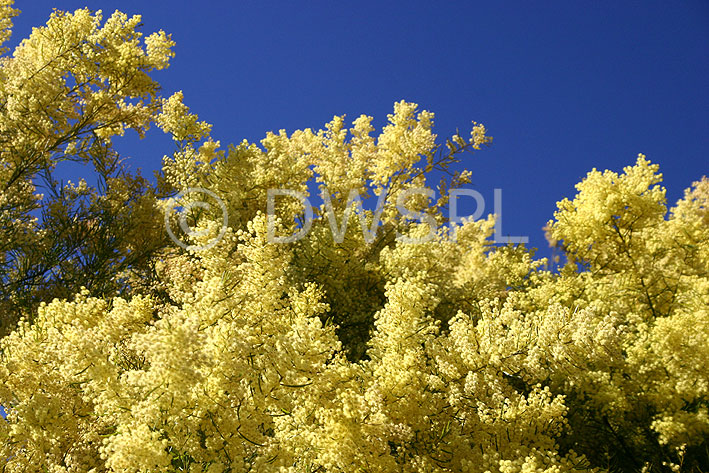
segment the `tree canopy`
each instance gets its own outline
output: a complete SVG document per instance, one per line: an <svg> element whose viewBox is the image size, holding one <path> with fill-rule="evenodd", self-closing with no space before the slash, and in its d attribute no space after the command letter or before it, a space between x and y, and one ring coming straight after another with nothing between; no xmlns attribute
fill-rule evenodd
<svg viewBox="0 0 709 473"><path fill-rule="evenodd" d="M188 110L181 92L164 98L150 71L167 68L174 44L163 31L144 36L140 31L140 18L82 10L55 13L10 55L0 56L0 273L0 403L8 415L0 424L2 472L413 472L708 471L709 460L709 179L701 177L669 211L658 166L641 155L620 173L593 170L577 185L574 199L563 199L547 226L548 238L564 257L557 270L522 245L493 245L494 215L448 227L449 191L470 183L470 173L453 165L492 141L482 123L439 144L431 113L405 101L397 102L386 126L377 133L369 116L360 116L349 125L338 115L321 130L270 133L258 144L244 141L224 148L211 135L211 127ZM144 134L153 124L172 136L176 148L166 154L156 185L127 170L113 142L128 129ZM266 202L272 189L325 193L306 234L290 244L269 239L269 224L281 235L302 230L305 214L299 201L283 198L269 215ZM66 160L87 164L97 183L59 183L55 168ZM8 39L14 14L11 0L0 0L0 43ZM171 242L164 225L177 227L189 221L188 247ZM351 211L351 191L382 204ZM224 206L206 205L190 189L206 190ZM329 215L349 225L337 242ZM401 201L430 220L408 218L399 210ZM432 186L437 190L433 199L409 191ZM371 239L359 227L360 217L373 230Z"/></svg>

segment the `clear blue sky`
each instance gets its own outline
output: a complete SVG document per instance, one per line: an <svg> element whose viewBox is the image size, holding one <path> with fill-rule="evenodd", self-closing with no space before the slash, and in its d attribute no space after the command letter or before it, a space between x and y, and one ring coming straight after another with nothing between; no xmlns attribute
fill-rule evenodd
<svg viewBox="0 0 709 473"><path fill-rule="evenodd" d="M260 140L268 130L320 127L335 114L347 114L349 120L363 113L374 116L380 126L395 101L406 99L436 113L439 137L470 128L471 119L485 123L495 140L492 147L468 157L475 188L485 196L491 213L493 188L503 188L504 233L530 236L530 244L548 255L541 227L551 218L557 200L574 194L574 184L592 168L620 170L642 153L662 167L670 203L675 203L686 187L709 171L709 1L670 2L564 1L537 2L295 2L71 0L17 0L15 6L24 12L16 19L12 45L29 34L31 27L44 23L53 8L71 10L85 6L111 14L115 9L143 15L145 33L164 28L178 44L171 68L156 75L166 94L182 89L192 110L214 125L213 135L223 143ZM162 155L171 153L170 142L158 132L143 142L128 137L120 146L132 157L132 166L149 170L158 169Z"/></svg>

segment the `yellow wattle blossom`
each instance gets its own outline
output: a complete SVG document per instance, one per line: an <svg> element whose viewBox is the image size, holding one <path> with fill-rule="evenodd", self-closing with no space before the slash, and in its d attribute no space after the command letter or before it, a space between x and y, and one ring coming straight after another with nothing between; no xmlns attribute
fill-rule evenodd
<svg viewBox="0 0 709 473"><path fill-rule="evenodd" d="M426 210L438 228L403 217L395 202L460 160L464 151L480 149L491 141L483 124L474 123L469 140L457 134L440 147L433 132L433 114L405 101L397 102L385 128L377 134L370 117L335 117L320 130L268 133L258 145L244 141L224 149L210 135L211 127L188 110L181 92L163 99L148 72L167 67L173 43L163 31L142 39L138 18L116 12L104 22L101 14L78 9L75 13L56 12L0 65L0 131L10 145L0 150L0 273L7 297L0 300L6 335L0 341L0 402L8 416L0 425L2 471L97 472L450 472L703 471L709 428L709 180L700 179L668 213L659 167L641 156L621 173L592 170L578 186L575 197L561 200L547 233L567 259L557 272L524 247L492 245L493 217L464 221L453 234L445 228L448 192L469 182L470 173L462 170L438 186L438 200L416 195L405 203L411 210ZM219 240L203 252L171 246L163 234L163 211L189 186L213 192L229 211L228 226ZM177 149L165 159L157 188L122 170L111 139L129 129L143 133L153 123L172 135ZM102 174L101 190L82 181L57 188L59 197L44 203L33 181L65 158L90 163ZM331 200L316 208L309 233L287 245L269 240L269 222L280 236L300 230L306 217L299 201L283 199L272 216L265 213L269 189L290 189L308 196L316 187ZM193 228L206 231L190 241L203 244L223 224L219 210L203 209L191 215ZM0 0L0 43L10 34L11 2ZM328 213L349 226L336 241ZM347 209L352 191L367 203L355 213ZM383 196L380 216L369 204ZM49 260L49 275L33 273ZM41 207L46 223L30 217ZM423 238L427 240L408 244L399 237ZM360 216L372 239L361 232Z"/></svg>

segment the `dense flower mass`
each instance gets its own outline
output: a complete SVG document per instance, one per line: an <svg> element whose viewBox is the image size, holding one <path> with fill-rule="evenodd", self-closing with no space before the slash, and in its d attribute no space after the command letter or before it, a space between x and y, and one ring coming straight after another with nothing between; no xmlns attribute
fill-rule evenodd
<svg viewBox="0 0 709 473"><path fill-rule="evenodd" d="M445 227L449 191L469 182L470 173L450 171L465 151L478 150L491 141L484 126L475 122L468 138L456 134L439 147L431 113L404 101L396 103L385 127L376 135L371 116L359 116L348 129L344 117L336 117L321 130L268 133L259 145L245 141L225 149L210 137L211 127L189 111L181 92L165 99L148 72L168 66L173 43L163 31L142 38L139 19L116 12L103 22L101 14L79 9L73 13L56 12L9 56L0 57L0 336L0 403L8 416L0 422L0 464L5 472L419 472L705 471L709 470L709 182L702 177L668 213L660 168L641 156L621 173L592 171L577 186L575 198L562 200L547 227L549 239L565 256L557 271L522 246L493 246L494 216L458 225L454 237ZM228 227L217 243L200 252L175 246L164 235L163 212L181 191L195 186L214 192L229 210ZM317 208L310 233L289 245L269 242L266 203L269 189L292 189L307 195L316 188L328 190L333 216L350 222L340 241L335 241L324 204ZM142 133L153 123L174 138L175 151L166 158L156 187L124 169L111 140L130 128ZM424 187L443 171L452 176L438 183L438 199L410 198L406 207L428 213L439 226L435 237L419 244L403 243L396 235L421 236L430 227L401 215L395 203L409 189ZM65 160L84 162L98 175L98 184L57 184L51 173ZM192 244L212 238L221 223L221 213L194 206ZM275 209L279 233L296 232L303 219L301 204L284 198ZM385 195L380 215L364 207L355 214L348 210L351 189L373 199ZM13 2L0 0L0 43L10 35ZM370 242L360 230L359 219L382 221ZM51 195L36 193L40 178Z"/></svg>

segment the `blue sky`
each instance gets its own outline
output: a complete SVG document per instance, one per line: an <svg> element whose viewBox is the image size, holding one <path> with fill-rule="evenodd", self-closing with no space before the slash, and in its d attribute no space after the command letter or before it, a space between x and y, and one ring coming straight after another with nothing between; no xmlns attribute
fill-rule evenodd
<svg viewBox="0 0 709 473"><path fill-rule="evenodd" d="M541 229L552 215L557 201L574 193L574 184L592 168L620 170L642 153L662 167L670 203L674 203L691 183L709 171L709 2L608 2L293 2L58 0L15 1L22 14L15 20L13 46L35 26L43 24L54 7L70 11L84 6L110 12L142 13L145 33L164 28L177 43L172 67L155 75L167 94L182 89L193 112L214 125L212 135L223 143L260 140L268 130L319 128L334 115L347 114L349 121L361 114L373 115L380 127L396 100L406 99L436 113L436 129L441 137L469 129L472 119L484 123L495 140L492 147L468 156L465 164L473 173L473 187L484 195L490 213L494 188L503 188L503 229L506 234L527 235L543 256L549 253ZM132 166L148 171L159 168L162 155L171 153L171 142L157 130L142 142L129 136L119 144Z"/></svg>

